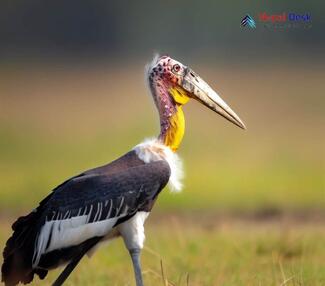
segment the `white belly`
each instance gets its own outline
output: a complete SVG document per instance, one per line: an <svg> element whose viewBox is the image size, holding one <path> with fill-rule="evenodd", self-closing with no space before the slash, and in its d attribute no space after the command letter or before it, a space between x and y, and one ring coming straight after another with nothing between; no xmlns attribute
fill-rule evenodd
<svg viewBox="0 0 325 286"><path fill-rule="evenodd" d="M90 251L86 252L88 257L92 256L98 248L100 246L105 243L108 243L117 237L122 236L126 246L128 250L133 249L142 249L144 244L145 237L144 228L144 223L150 212L137 212L133 217L110 230L106 236L94 247Z"/></svg>
<svg viewBox="0 0 325 286"><path fill-rule="evenodd" d="M133 217L128 220L117 226L117 228L119 232L123 238L126 246L128 250L133 249L142 249L143 247L144 242L145 238L144 227L144 223L150 212L146 212L142 211L141 212L137 212Z"/></svg>

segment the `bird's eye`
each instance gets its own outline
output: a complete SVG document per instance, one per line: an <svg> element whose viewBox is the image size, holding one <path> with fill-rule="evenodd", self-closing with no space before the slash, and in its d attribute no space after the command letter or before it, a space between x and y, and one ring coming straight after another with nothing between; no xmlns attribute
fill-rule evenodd
<svg viewBox="0 0 325 286"><path fill-rule="evenodd" d="M173 71L178 72L179 72L181 68L179 64L175 64L173 67Z"/></svg>

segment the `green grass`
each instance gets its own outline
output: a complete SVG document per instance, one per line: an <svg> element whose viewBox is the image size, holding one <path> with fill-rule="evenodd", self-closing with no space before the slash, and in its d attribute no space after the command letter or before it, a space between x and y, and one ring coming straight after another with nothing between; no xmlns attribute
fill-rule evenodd
<svg viewBox="0 0 325 286"><path fill-rule="evenodd" d="M185 171L184 190L181 194L171 194L164 192L161 196L157 205L161 210L198 209L221 210L253 210L266 208L307 209L315 208L320 209L325 206L324 189L324 169L319 158L297 158L298 151L288 149L278 144L271 149L261 150L250 147L243 150L242 146L227 146L225 141L232 140L228 136L219 143L212 135L204 134L190 134L181 148L180 155L184 160ZM97 131L96 136L89 138L85 135L75 134L54 135L25 126L17 130L8 130L8 126L0 126L0 149L1 157L0 166L1 196L0 209L14 213L22 209L28 210L34 207L38 201L64 180L84 170L109 162L129 150L147 134L152 133L136 122L128 126L128 131L114 131L113 135ZM195 136L207 139L212 137L216 145L203 148L195 142ZM138 130L133 135L129 130ZM241 133L238 137L246 135ZM254 156L254 152L260 153Z"/></svg>
<svg viewBox="0 0 325 286"><path fill-rule="evenodd" d="M303 77L295 67L270 67L262 73L251 70L223 66L216 70L202 67L202 76L214 84L218 78L218 91L240 115L249 129L244 132L193 102L185 106L186 132L179 153L184 160L185 173L184 190L181 194L172 194L165 190L160 196L154 208L156 216L148 220L146 248L143 253L144 274L146 285L163 285L161 266L162 260L165 277L171 285L193 285L325 285L325 228L313 218L304 223L297 223L308 212L320 215L320 222L324 220L325 197L324 100L324 74L319 70L306 70ZM69 177L92 167L107 163L128 151L146 137L158 134L157 115L143 85L142 75L134 76L140 71L133 67L126 69L101 67L90 71L12 70L0 72L0 249L10 234L10 225L14 218L29 211L57 185ZM128 255L119 239L102 248L91 260L84 259L67 284L72 285L133 285L133 275ZM301 215L290 221L256 221L231 219L233 214L253 216L257 214L278 214L295 213ZM50 273L45 284L36 282L35 285L49 285L59 273L55 271ZM208 214L213 215L201 220Z"/></svg>
<svg viewBox="0 0 325 286"><path fill-rule="evenodd" d="M325 151L324 147L325 137L323 130L325 117L321 107L325 107L321 70L305 70L304 85L296 81L300 76L295 67L271 67L261 75L254 70L224 67L202 67L202 73L238 113L246 123L248 130L243 131L193 101L184 107L186 121L186 133L179 152L184 161L185 170L184 191L181 195L170 195L165 192L156 206L162 210L204 209L215 210L253 210L266 208L291 209L323 209L325 205ZM42 65L41 69L0 70L0 199L0 210L15 213L30 209L53 188L67 178L86 169L109 162L126 152L147 137L157 135L158 131L157 114L144 86L141 73L134 67L95 67L90 70L54 70ZM276 85L278 92L272 91Z"/></svg>
<svg viewBox="0 0 325 286"><path fill-rule="evenodd" d="M225 219L221 222L217 220L202 220L195 217L185 219L181 217L173 216L166 218L154 215L147 221L146 232L147 239L142 257L144 278L146 285L225 285L293 285L316 286L325 284L325 229L322 225L305 224L289 221L280 221L262 222ZM66 285L133 285L133 273L131 261L121 239L117 239L108 245L101 246L90 259L84 258L68 281ZM44 282L35 281L35 285L50 285L59 274L60 269L51 272ZM0 234L1 244L8 235L8 223L2 224ZM161 270L162 261L164 277ZM164 279L170 283L163 284Z"/></svg>

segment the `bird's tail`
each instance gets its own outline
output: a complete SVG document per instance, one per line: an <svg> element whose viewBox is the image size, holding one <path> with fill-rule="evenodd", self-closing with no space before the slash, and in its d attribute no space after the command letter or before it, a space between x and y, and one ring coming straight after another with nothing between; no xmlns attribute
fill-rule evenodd
<svg viewBox="0 0 325 286"><path fill-rule="evenodd" d="M3 254L4 261L1 269L2 273L2 281L7 286L17 285L20 281L25 284L32 282L35 273L43 280L47 274L47 270L37 269L32 269L32 260L37 232L38 227L37 227L40 215L40 211L39 208L26 216L20 217L12 226L14 233L8 240L4 249Z"/></svg>

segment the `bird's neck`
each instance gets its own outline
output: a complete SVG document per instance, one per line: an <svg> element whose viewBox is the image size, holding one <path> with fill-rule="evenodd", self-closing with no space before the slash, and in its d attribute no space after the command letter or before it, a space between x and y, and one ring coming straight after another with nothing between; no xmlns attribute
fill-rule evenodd
<svg viewBox="0 0 325 286"><path fill-rule="evenodd" d="M185 130L185 123L184 114L182 110L182 106L180 105L176 105L176 111L169 117L165 119L161 119L161 131L159 137L159 138L165 145L169 147L175 152L179 147L183 138Z"/></svg>
<svg viewBox="0 0 325 286"><path fill-rule="evenodd" d="M185 130L185 122L184 115L182 109L182 104L175 102L172 95L173 91L171 88L167 87L163 84L161 82L159 83L150 82L150 86L160 117L160 131L159 140L168 147L175 152L179 147L183 138Z"/></svg>

